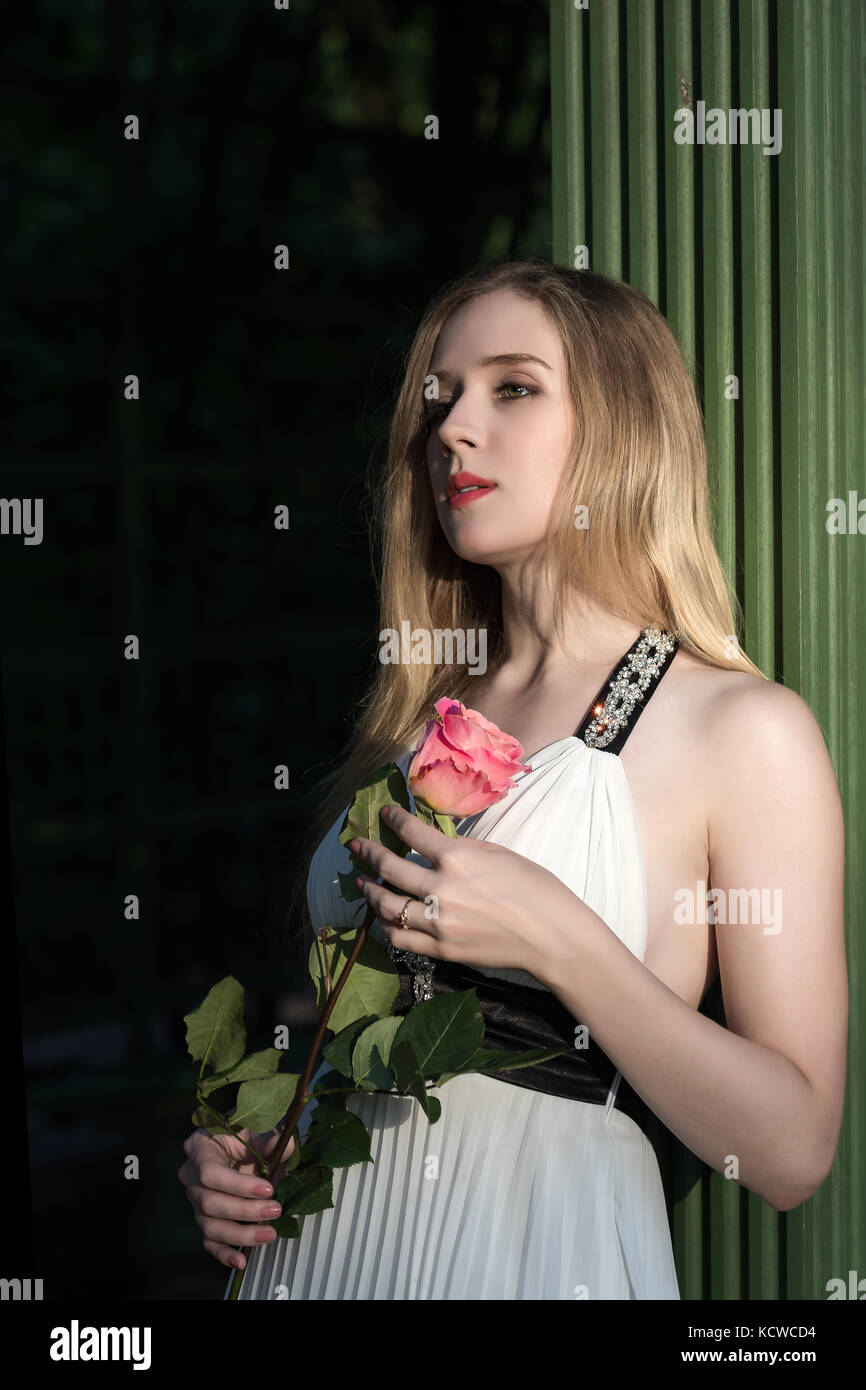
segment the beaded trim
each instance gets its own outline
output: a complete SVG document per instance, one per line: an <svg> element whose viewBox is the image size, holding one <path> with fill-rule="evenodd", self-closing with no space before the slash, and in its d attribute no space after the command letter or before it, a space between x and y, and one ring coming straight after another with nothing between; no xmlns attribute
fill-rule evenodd
<svg viewBox="0 0 866 1390"><path fill-rule="evenodd" d="M607 747L628 723L637 701L643 699L644 693L657 677L667 658L676 648L677 643L670 634L655 628L647 628L630 653L617 670L610 684L608 693L603 703L593 706L594 719L589 723L582 739L590 747L600 749Z"/></svg>
<svg viewBox="0 0 866 1390"><path fill-rule="evenodd" d="M386 939L385 944L387 952L393 961L404 964L413 974L413 983L414 995L416 1002L432 999L432 972L435 968L437 962L432 958L395 948Z"/></svg>

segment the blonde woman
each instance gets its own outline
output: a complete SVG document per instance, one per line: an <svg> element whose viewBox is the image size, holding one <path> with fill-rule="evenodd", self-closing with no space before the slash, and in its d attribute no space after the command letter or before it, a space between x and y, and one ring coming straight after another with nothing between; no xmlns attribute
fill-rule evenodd
<svg viewBox="0 0 866 1390"><path fill-rule="evenodd" d="M351 794L369 772L394 757L405 772L435 700L450 696L519 739L528 768L494 807L459 822L456 841L399 810L390 823L412 850L404 859L362 839L363 893L378 915L372 931L400 963L402 1008L439 990L476 985L493 1046L575 1045L562 1059L524 1071L458 1076L439 1089L441 1120L430 1126L415 1100L386 1094L353 1095L348 1103L370 1129L374 1162L334 1171L334 1209L303 1218L299 1239L273 1238L266 1201L237 1141L194 1133L181 1172L209 1253L229 1267L248 1264L241 1299L679 1299L661 1176L645 1124L650 1111L705 1162L783 1212L805 1202L827 1178L838 1144L844 1097L848 1001L843 929L843 823L837 786L820 727L800 696L764 677L738 646L733 597L712 541L703 422L689 374L669 325L644 295L611 278L530 261L486 267L446 287L426 312L409 355L378 495L382 548L380 628L486 634L486 664L379 663L344 760L325 786L322 819L302 882L313 928L354 924L358 905L340 902L338 873L350 867L337 835ZM697 1011L717 976L722 984L726 1026ZM423 910L432 892L439 917Z"/></svg>

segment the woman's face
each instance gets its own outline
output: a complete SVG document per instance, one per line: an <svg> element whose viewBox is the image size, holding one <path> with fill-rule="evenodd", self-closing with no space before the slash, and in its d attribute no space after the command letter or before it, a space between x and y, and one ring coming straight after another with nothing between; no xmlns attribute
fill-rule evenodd
<svg viewBox="0 0 866 1390"><path fill-rule="evenodd" d="M440 523L453 550L464 560L500 567L529 557L547 537L553 506L567 462L574 410L567 392L564 358L558 334L538 302L527 300L510 290L497 290L470 302L452 315L440 332L427 373L438 381L438 395L424 400L430 431L426 458ZM485 484L481 489L456 495L454 489L473 480ZM505 355L513 361L491 360Z"/></svg>

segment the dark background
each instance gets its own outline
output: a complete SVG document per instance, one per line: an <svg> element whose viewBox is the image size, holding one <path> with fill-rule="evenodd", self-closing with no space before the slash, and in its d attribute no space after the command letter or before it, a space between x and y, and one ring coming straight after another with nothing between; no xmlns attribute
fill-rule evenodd
<svg viewBox="0 0 866 1390"><path fill-rule="evenodd" d="M20 1175L15 1201L25 1203L29 1147L38 1275L46 1297L222 1298L229 1272L207 1255L177 1173L192 1115L197 1070L185 1050L183 1017L225 973L246 985L249 1049L272 1045L274 1021L290 1023L292 1046L283 1070L299 1070L308 1049L312 983L280 927L299 838L313 809L308 787L344 745L350 711L376 660L377 611L362 504L365 473L381 464L403 357L430 295L453 275L502 257L551 256L548 7L544 0L455 5L378 0L232 3L33 0L5 15L0 130L0 214L6 273L0 305L2 496L43 498L43 544L0 535L0 650L13 862L14 919L6 933L10 960L17 935L29 1135L6 1148ZM290 507L290 531L274 531L274 506ZM124 400L124 377L139 375L141 399ZM289 766L290 791L274 790L275 765ZM140 117L140 140L124 140L124 117ZM424 116L439 116L440 140L424 139ZM289 246L290 270L274 269L274 246ZM126 635L139 636L140 660L124 660ZM140 920L123 915L129 893L140 896ZM140 1158L139 1180L123 1177L128 1154Z"/></svg>

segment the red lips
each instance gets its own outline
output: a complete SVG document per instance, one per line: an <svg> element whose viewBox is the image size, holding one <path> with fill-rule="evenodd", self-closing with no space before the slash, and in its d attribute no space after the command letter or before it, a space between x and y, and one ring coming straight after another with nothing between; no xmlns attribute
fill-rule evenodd
<svg viewBox="0 0 866 1390"><path fill-rule="evenodd" d="M447 495L449 499L456 495L461 489L472 486L489 489L496 486L491 481L467 471L462 471L448 479Z"/></svg>

